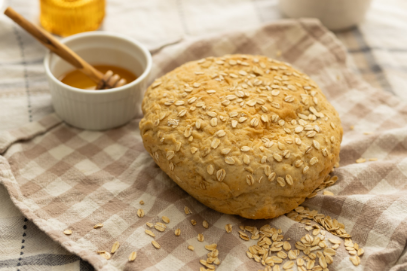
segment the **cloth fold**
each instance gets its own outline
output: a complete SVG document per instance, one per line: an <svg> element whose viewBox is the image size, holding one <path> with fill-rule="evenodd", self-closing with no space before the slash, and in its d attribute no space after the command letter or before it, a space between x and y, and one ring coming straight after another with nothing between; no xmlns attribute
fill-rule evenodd
<svg viewBox="0 0 407 271"><path fill-rule="evenodd" d="M239 225L260 227L266 224L281 229L293 248L296 241L307 233L303 224L284 216L271 220L247 220L239 217L221 214L207 208L186 194L159 169L143 147L136 120L122 127L104 132L83 131L66 125L53 115L46 119L8 133L0 146L4 153L0 160L0 182L4 184L16 206L43 231L71 252L88 261L98 270L200 270L200 259L206 259L206 244L218 243L220 264L217 270L257 270L265 267L245 256L248 246L256 244L257 240L244 241L238 236ZM336 184L328 188L335 196L320 193L302 205L337 220L345 225L346 230L365 252L358 267L353 266L342 242L329 270L405 270L407 266L405 251L407 236L407 200L406 196L407 162L407 106L391 95L374 89L354 75L348 68L346 52L335 36L314 20L286 20L250 30L214 36L204 39L184 42L163 48L154 57L155 67L150 78L155 78L188 61L210 56L239 53L273 56L279 51L282 59L308 74L317 82L330 102L335 106L341 116L344 132L341 154L341 166L333 172L338 178ZM159 250L150 243L154 239L145 233L147 222L159 222L164 214L171 220L164 232L154 231L156 241L162 246ZM97 254L97 251L109 251L117 240L121 245L109 261ZM127 260L132 250L138 253L134 263ZM226 233L225 224L233 225L232 233ZM199 232L205 236L204 243L197 240ZM202 226L204 219L210 224L208 230ZM142 217L136 212L142 208L146 214ZM184 214L185 205L191 210L191 214ZM97 229L92 227L101 222L104 227ZM181 235L176 237L174 231L181 228ZM361 157L367 160L363 163L354 162ZM71 235L63 234L66 229L73 230ZM195 246L195 251L187 250L188 245ZM191 218L198 224L191 226ZM327 238L335 238L327 232Z"/></svg>

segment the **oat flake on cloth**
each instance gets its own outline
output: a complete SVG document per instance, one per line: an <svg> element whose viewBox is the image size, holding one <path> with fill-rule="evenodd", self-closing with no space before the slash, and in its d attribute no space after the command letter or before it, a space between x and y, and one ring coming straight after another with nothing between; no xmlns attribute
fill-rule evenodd
<svg viewBox="0 0 407 271"><path fill-rule="evenodd" d="M144 149L136 120L123 127L103 132L84 131L66 125L55 115L50 115L42 120L0 136L0 182L4 184L17 207L43 231L71 252L88 261L98 270L200 270L199 259L206 259L206 244L218 243L220 265L216 270L259 270L265 267L246 256L247 248L258 240L243 241L238 234L238 225L261 227L266 224L281 229L292 245L307 233L303 225L284 216L270 220L248 220L235 216L221 214L204 206L185 193L163 173ZM351 73L346 66L346 52L333 35L314 20L286 20L243 32L237 32L179 44L165 48L154 55L155 68L151 77L153 79L186 62L204 57L236 53L258 54L272 56L278 50L282 50L282 59L311 76L319 85L341 116L344 132L341 154L341 166L334 172L340 179L329 189L335 196L325 196L320 192L315 198L307 200L303 205L336 219L345 225L346 230L365 252L358 267L353 266L342 242L329 270L407 270L406 242L407 238L407 105L388 94L374 89ZM168 216L171 221L164 232L153 231L161 248L157 249L151 245L152 237L145 234L146 222L159 222L162 215ZM100 250L109 251L116 240L122 245L109 261L95 253ZM132 251L138 252L134 263L126 260ZM362 163L354 163L360 157L378 159ZM233 224L233 232L229 234L224 229L226 223ZM142 207L146 216L139 218L136 211ZM199 233L204 235L204 243L196 240ZM184 206L191 208L192 214L185 215ZM72 229L70 237L63 234L64 229ZM174 230L181 228L181 236L175 237ZM207 230L202 225L204 219L210 223ZM102 223L104 228L94 229L96 223ZM190 219L198 221L196 226L191 225ZM188 245L194 246L194 251L187 250Z"/></svg>

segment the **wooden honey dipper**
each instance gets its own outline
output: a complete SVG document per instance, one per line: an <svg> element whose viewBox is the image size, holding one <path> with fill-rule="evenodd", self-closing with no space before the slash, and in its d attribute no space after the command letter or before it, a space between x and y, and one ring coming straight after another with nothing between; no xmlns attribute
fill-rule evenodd
<svg viewBox="0 0 407 271"><path fill-rule="evenodd" d="M4 14L10 18L28 32L47 48L78 69L92 80L97 83L96 89L108 89L121 86L126 84L126 80L121 78L116 74L109 70L104 74L99 71L66 46L60 42L50 34L31 23L9 6L5 11Z"/></svg>

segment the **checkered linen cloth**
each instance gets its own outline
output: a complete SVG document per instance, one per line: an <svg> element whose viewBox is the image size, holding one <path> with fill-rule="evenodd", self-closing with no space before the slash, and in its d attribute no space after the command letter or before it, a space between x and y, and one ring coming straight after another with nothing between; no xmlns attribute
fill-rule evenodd
<svg viewBox="0 0 407 271"><path fill-rule="evenodd" d="M243 241L237 234L238 225L261 226L268 224L281 229L292 245L307 233L302 225L284 216L271 220L254 221L219 213L209 209L192 198L171 181L155 164L143 147L136 119L123 127L104 132L83 131L67 126L54 115L50 115L40 121L1 135L0 182L4 184L17 207L43 231L70 251L89 261L97 270L199 270L199 259L206 259L205 244L217 243L221 262L217 270L257 270L264 267L246 257L245 250L256 241ZM347 67L345 50L331 33L314 20L295 21L283 21L260 28L183 43L163 49L154 56L155 68L151 78L159 76L188 61L208 56L218 56L229 53L260 54L270 56L280 50L282 59L308 74L318 83L328 99L335 107L341 116L344 132L341 154L341 166L334 171L340 180L329 189L336 196L325 196L320 193L314 198L306 201L303 205L336 219L343 223L355 242L366 250L359 268L353 266L342 243L329 270L407 270L407 257L404 251L407 238L407 200L406 196L407 164L407 105L387 93L374 89L354 75ZM147 222L158 222L163 214L172 219L164 233L155 231L156 240L162 247L158 250L151 245L152 238L144 233ZM109 251L115 241L120 241L121 247L108 261L95 253L99 250ZM375 158L379 160L358 164L354 161L360 157ZM132 251L137 251L138 256L135 262L130 263L126 260ZM227 234L223 227L228 223L233 225L233 233ZM140 219L136 213L140 207L147 214ZM197 240L197 233L202 233L206 239L202 243ZM104 223L103 229L92 229L96 223ZM64 229L73 229L70 237L63 234ZM176 228L181 228L181 237L173 235ZM189 207L193 214L185 215L184 206ZM206 230L201 224L206 219L210 226ZM188 245L194 245L195 251L186 250ZM191 218L199 223L195 226L190 225Z"/></svg>

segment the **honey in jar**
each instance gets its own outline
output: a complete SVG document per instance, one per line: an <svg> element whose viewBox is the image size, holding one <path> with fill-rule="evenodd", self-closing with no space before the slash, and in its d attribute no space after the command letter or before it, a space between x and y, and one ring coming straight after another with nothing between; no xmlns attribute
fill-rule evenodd
<svg viewBox="0 0 407 271"><path fill-rule="evenodd" d="M58 79L63 83L76 88L90 90L95 90L98 83L96 83L80 71L81 70L76 69L65 74ZM131 72L123 68L117 66L109 65L92 65L95 69L99 70L103 74L110 70L115 74L119 75L119 77L126 80L126 83L129 83L135 80L138 77Z"/></svg>
<svg viewBox="0 0 407 271"><path fill-rule="evenodd" d="M105 0L40 0L40 21L45 30L61 36L67 36L82 32L97 30L101 24L105 15Z"/></svg>

